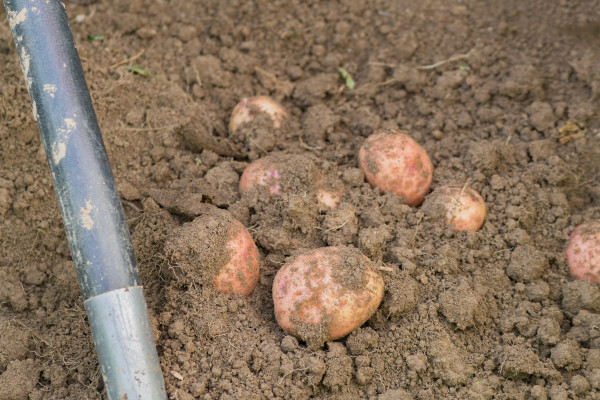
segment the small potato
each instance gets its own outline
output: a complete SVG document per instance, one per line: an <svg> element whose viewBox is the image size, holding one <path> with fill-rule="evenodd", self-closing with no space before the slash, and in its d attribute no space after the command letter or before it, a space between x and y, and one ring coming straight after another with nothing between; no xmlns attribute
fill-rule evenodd
<svg viewBox="0 0 600 400"><path fill-rule="evenodd" d="M289 114L284 110L282 106L269 97L265 96L256 96L258 97L245 98L234 107L230 120L229 127L230 133L234 133L240 126L253 120L256 112L261 112L267 114L273 122L273 128L277 129L280 128L283 121L289 118Z"/></svg>
<svg viewBox="0 0 600 400"><path fill-rule="evenodd" d="M596 282L600 282L600 220L578 225L570 235L570 240L566 251L568 264L571 277L575 279L587 279Z"/></svg>
<svg viewBox="0 0 600 400"><path fill-rule="evenodd" d="M270 196L280 196L284 194L296 193L304 196L311 193L324 208L335 209L341 200L343 193L343 185L333 172L323 171L316 166L316 161L311 158L299 155L272 154L254 161L244 170L240 179L239 188L241 194L257 185L266 186Z"/></svg>
<svg viewBox="0 0 600 400"><path fill-rule="evenodd" d="M165 244L165 252L174 267L178 267L182 273L178 278L185 284L213 284L215 289L222 293L248 296L255 289L259 276L259 255L258 250L250 234L240 222L233 218L229 212L212 206L206 213L172 231Z"/></svg>
<svg viewBox="0 0 600 400"><path fill-rule="evenodd" d="M281 175L279 171L283 164L272 157L268 157L261 158L253 162L245 168L240 179L239 186L240 193L245 192L256 185L268 186L269 195L281 195L281 190L280 179Z"/></svg>
<svg viewBox="0 0 600 400"><path fill-rule="evenodd" d="M384 285L382 277L373 269L372 262L357 249L342 247L326 247L310 251L297 257L290 263L283 266L275 276L273 286L273 296L276 319L283 330L306 342L311 350L320 347L324 342L341 338L366 322L378 307L383 297Z"/></svg>
<svg viewBox="0 0 600 400"><path fill-rule="evenodd" d="M358 154L359 166L364 171L367 182L385 192L391 192L406 199L406 204L416 206L422 203L430 187L432 180L433 166L429 157L423 148L405 133L399 132L379 132L369 136L363 144Z"/></svg>
<svg viewBox="0 0 600 400"><path fill-rule="evenodd" d="M423 206L423 210L426 215L433 218L442 217L448 225L452 225L455 230L477 231L482 225L486 216L486 208L484 200L475 190L466 187L450 186L441 186L428 195Z"/></svg>

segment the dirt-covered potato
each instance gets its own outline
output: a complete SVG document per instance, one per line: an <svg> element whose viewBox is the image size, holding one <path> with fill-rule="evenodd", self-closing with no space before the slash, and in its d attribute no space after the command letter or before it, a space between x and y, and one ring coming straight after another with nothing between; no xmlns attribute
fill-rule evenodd
<svg viewBox="0 0 600 400"><path fill-rule="evenodd" d="M263 113L269 116L273 124L273 128L278 129L284 120L289 118L289 114L284 110L282 106L269 97L265 96L256 96L258 97L245 98L234 107L229 124L229 131L232 133L236 131L240 126L253 120L257 112L258 113Z"/></svg>
<svg viewBox="0 0 600 400"><path fill-rule="evenodd" d="M306 342L310 348L317 348L325 342L341 338L366 322L375 311L382 300L384 289L383 279L373 268L372 262L357 249L342 247L324 247L298 256L290 263L283 266L276 274L273 285L273 295L275 314L278 322L282 329Z"/></svg>
<svg viewBox="0 0 600 400"><path fill-rule="evenodd" d="M177 276L184 284L191 285L195 283L204 284L212 284L217 291L228 294L238 294L248 296L254 289L258 281L259 273L259 255L258 250L250 234L242 224L231 216L230 212L212 207L192 221L174 229L165 244L165 253L173 266L177 267L176 276L181 269L181 276Z"/></svg>
<svg viewBox="0 0 600 400"><path fill-rule="evenodd" d="M423 205L423 210L426 215L431 218L438 218L444 221L447 225L452 225L455 230L459 230L476 231L482 226L486 216L486 207L483 198L474 190L468 187L448 186L440 186L427 196Z"/></svg>
<svg viewBox="0 0 600 400"><path fill-rule="evenodd" d="M430 187L432 180L433 166L429 157L423 148L405 133L399 131L395 132L382 131L369 136L362 145L358 156L360 168L364 171L367 182L385 192L391 192L406 199L406 204L416 206L422 203Z"/></svg>
<svg viewBox="0 0 600 400"><path fill-rule="evenodd" d="M600 221L595 221L578 225L570 235L570 240L566 251L570 275L575 279L588 279L594 282L600 282Z"/></svg>
<svg viewBox="0 0 600 400"><path fill-rule="evenodd" d="M294 193L311 194L323 206L330 209L335 209L341 200L343 193L343 184L335 175L335 171L324 171L318 166L317 161L309 156L274 154L256 160L246 167L240 179L239 189L242 194L257 185L267 186L269 196L280 196Z"/></svg>

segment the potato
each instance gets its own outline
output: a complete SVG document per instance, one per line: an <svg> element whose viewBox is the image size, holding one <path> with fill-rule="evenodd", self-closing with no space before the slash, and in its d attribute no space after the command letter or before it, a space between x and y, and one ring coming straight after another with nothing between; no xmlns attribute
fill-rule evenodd
<svg viewBox="0 0 600 400"><path fill-rule="evenodd" d="M366 322L378 307L383 297L384 287L383 279L373 268L372 262L357 249L344 247L324 247L298 256L290 263L283 266L275 276L273 286L273 299L276 319L282 329L306 342L311 350L320 347L324 342L341 338Z"/></svg>
<svg viewBox="0 0 600 400"><path fill-rule="evenodd" d="M362 145L358 157L360 167L363 171L368 182L373 186L377 187L384 192L391 192L406 199L406 204L416 206L422 203L431 185L433 170L433 166L429 157L423 148L402 131L390 132L382 131L369 136Z"/></svg>
<svg viewBox="0 0 600 400"><path fill-rule="evenodd" d="M441 186L428 195L423 206L423 210L426 215L431 218L441 218L447 224L452 225L455 230L477 231L482 225L486 216L486 207L483 198L474 190L468 187L450 186Z"/></svg>
<svg viewBox="0 0 600 400"><path fill-rule="evenodd" d="M234 133L240 126L253 120L256 112L261 112L267 114L273 122L273 128L277 129L280 128L283 121L289 118L289 114L284 110L282 106L269 97L265 96L256 96L258 97L245 98L234 107L229 124L229 132Z"/></svg>
<svg viewBox="0 0 600 400"><path fill-rule="evenodd" d="M281 175L279 171L283 164L272 157L267 156L254 161L245 168L240 179L239 186L240 193L245 192L256 185L268 186L269 195L281 195L281 190L280 179Z"/></svg>
<svg viewBox="0 0 600 400"><path fill-rule="evenodd" d="M216 290L222 293L248 296L255 289L259 276L259 255L258 250L251 236L244 226L226 211L211 206L207 211L192 221L174 229L165 244L165 252L175 270L175 275L184 284L190 285L197 283L205 285L212 284Z"/></svg>
<svg viewBox="0 0 600 400"><path fill-rule="evenodd" d="M595 221L578 225L570 235L570 240L566 251L569 270L571 277L575 279L587 279L596 282L600 282L600 221Z"/></svg>
<svg viewBox="0 0 600 400"><path fill-rule="evenodd" d="M335 209L341 200L343 193L343 184L335 175L335 171L324 171L317 165L317 161L307 156L295 155L273 154L254 161L244 170L240 179L239 188L241 194L257 185L266 186L270 196L279 196L294 193L304 195L311 194L324 208Z"/></svg>

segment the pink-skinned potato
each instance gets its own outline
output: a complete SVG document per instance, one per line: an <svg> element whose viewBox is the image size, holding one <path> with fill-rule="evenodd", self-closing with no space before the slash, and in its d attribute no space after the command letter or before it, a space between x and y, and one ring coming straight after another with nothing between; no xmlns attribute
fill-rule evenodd
<svg viewBox="0 0 600 400"><path fill-rule="evenodd" d="M289 118L289 115L279 103L267 96L255 96L257 97L243 98L234 108L231 115L229 125L229 132L233 133L242 125L252 121L257 112L265 113L269 116L273 124L273 128L277 129L281 127L283 121Z"/></svg>
<svg viewBox="0 0 600 400"><path fill-rule="evenodd" d="M300 192L314 195L320 206L326 209L335 209L341 200L344 190L342 182L332 173L325 172L316 167L315 161L310 158L300 155L291 155L273 154L256 160L249 164L243 172L239 184L239 192L243 193L258 185L267 187L269 195L276 197L281 196L286 192Z"/></svg>
<svg viewBox="0 0 600 400"><path fill-rule="evenodd" d="M275 315L278 323L283 330L306 342L309 348L315 349L321 346L324 342L339 339L364 324L378 308L384 294L384 282L379 273L373 269L372 261L355 248L341 247L326 247L313 250L298 256L290 263L283 266L275 276L273 286L273 296Z"/></svg>
<svg viewBox="0 0 600 400"><path fill-rule="evenodd" d="M427 196L422 208L424 213L429 217L442 219L447 225L452 225L455 230L468 231L477 231L483 224L487 213L485 203L481 195L471 188L455 186L448 186L444 185L437 188Z"/></svg>
<svg viewBox="0 0 600 400"><path fill-rule="evenodd" d="M400 131L392 132L382 131L369 136L365 141L359 151L359 166L363 171L368 182L373 186L384 192L390 192L402 197L406 200L406 205L417 206L422 203L431 186L433 171L433 165L425 150L415 141L406 134Z"/></svg>
<svg viewBox="0 0 600 400"><path fill-rule="evenodd" d="M230 255L230 260L219 271L214 280L214 286L217 291L228 294L237 294L246 296L250 295L256 286L259 276L259 253L254 241L250 234L242 224L238 221L234 220L232 227L232 234L226 245Z"/></svg>
<svg viewBox="0 0 600 400"><path fill-rule="evenodd" d="M165 253L175 271L178 282L187 285L199 284L204 285L211 285L220 293L249 296L255 288L259 279L260 260L259 253L252 237L245 227L227 211L214 207L208 207L206 211L193 220L173 230L165 242Z"/></svg>
<svg viewBox="0 0 600 400"><path fill-rule="evenodd" d="M578 225L570 235L569 243L566 250L567 260L571 277L575 279L587 279L596 282L600 282L600 221L595 221Z"/></svg>
<svg viewBox="0 0 600 400"><path fill-rule="evenodd" d="M254 161L245 168L240 179L239 186L240 193L245 192L256 185L267 186L268 188L269 195L279 195L281 192L280 177L281 177L280 170L282 163L276 160L271 157L267 156Z"/></svg>

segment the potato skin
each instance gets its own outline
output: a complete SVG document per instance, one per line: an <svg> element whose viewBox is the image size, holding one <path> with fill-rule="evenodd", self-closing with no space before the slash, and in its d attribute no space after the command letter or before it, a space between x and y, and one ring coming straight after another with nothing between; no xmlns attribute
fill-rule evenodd
<svg viewBox="0 0 600 400"><path fill-rule="evenodd" d="M417 206L422 203L431 185L433 170L433 166L429 157L423 148L405 133L398 131L396 132L379 132L369 136L363 144L358 154L359 166L363 171L368 182L382 191L391 192L406 199L406 205Z"/></svg>
<svg viewBox="0 0 600 400"><path fill-rule="evenodd" d="M230 255L229 262L221 268L214 280L214 286L217 291L227 294L235 294L247 296L251 294L258 282L260 265L259 258L259 253L254 241L250 234L242 224L236 220L232 220L231 235L226 245Z"/></svg>
<svg viewBox="0 0 600 400"><path fill-rule="evenodd" d="M253 108L258 111L268 114L273 123L273 128L277 129L280 128L283 121L289 118L289 114L284 110L282 106L269 97L265 96L255 96L257 97L243 98L234 108L231 115L229 125L229 132L233 133L242 125L249 122L253 119Z"/></svg>
<svg viewBox="0 0 600 400"><path fill-rule="evenodd" d="M306 342L310 348L319 348L324 342L341 338L366 322L376 310L382 300L384 289L383 279L373 268L370 260L357 249L342 247L326 247L313 250L297 257L290 263L283 266L276 274L273 285L273 296L276 319L282 329Z"/></svg>
<svg viewBox="0 0 600 400"><path fill-rule="evenodd" d="M280 176L279 170L281 167L280 163L276 162L267 156L254 161L245 168L240 179L239 188L241 194L256 185L268 186L270 195L279 195L281 191L281 187L279 182Z"/></svg>
<svg viewBox="0 0 600 400"><path fill-rule="evenodd" d="M570 240L566 251L569 270L571 277L575 279L587 279L596 282L600 282L600 220L578 225L570 235Z"/></svg>
<svg viewBox="0 0 600 400"><path fill-rule="evenodd" d="M468 231L476 231L483 225L486 215L486 208L484 200L476 191L471 188L466 188L455 186L441 186L428 195L423 206L423 211L427 214L434 216L438 214L444 218L446 223L452 225L455 230Z"/></svg>

